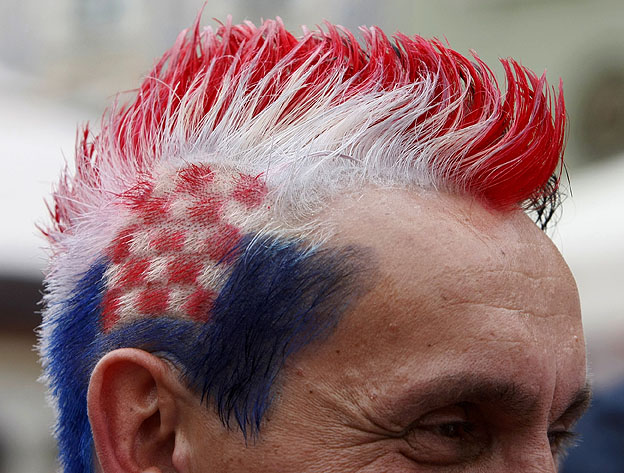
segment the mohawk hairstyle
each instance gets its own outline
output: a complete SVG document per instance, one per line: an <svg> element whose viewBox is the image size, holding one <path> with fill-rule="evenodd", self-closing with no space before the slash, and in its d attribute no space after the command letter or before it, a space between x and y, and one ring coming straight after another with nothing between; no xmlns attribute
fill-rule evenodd
<svg viewBox="0 0 624 473"><path fill-rule="evenodd" d="M550 89L545 80L511 59L502 61L508 89L502 93L491 70L474 54L470 60L437 41L397 33L391 41L376 27L361 29L365 45L360 45L349 30L326 22L325 29L304 30L300 39L287 32L279 18L259 25L227 23L201 29L198 18L190 30L184 30L143 82L129 104L115 103L102 119L100 134L94 137L86 126L78 136L74 174L66 169L53 196L52 224L45 232L52 248L40 348L51 396L58 410L57 433L61 464L66 472L92 471L92 439L86 411L86 393L91 369L104 354L117 347L140 347L178 362L188 385L215 406L226 426L234 419L244 433L257 431L271 399L271 388L287 356L330 331L346 307L345 294L353 292L361 267L358 249L331 247L316 215L332 197L366 185L434 188L473 196L500 210L522 208L535 211L544 228L556 205L566 126L562 89Z"/></svg>

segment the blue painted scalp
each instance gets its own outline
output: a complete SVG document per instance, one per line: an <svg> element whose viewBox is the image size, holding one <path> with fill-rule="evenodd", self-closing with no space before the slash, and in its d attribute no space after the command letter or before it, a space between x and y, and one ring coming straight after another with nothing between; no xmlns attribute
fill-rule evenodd
<svg viewBox="0 0 624 473"><path fill-rule="evenodd" d="M60 411L57 431L61 461L67 473L82 473L92 471L93 442L86 407L86 395L91 372L98 360L107 352L122 347L141 348L175 362L189 387L197 393L206 404L214 405L224 425L229 428L235 422L246 438L259 432L263 416L271 404L271 391L287 358L311 342L328 336L350 303L363 292L362 274L367 265L363 251L351 247L328 249L303 249L299 242L247 235L242 241L240 255L214 304L209 322L202 324L188 320L165 317L143 318L104 334L101 330L100 307L107 261L95 263L77 285L75 293L64 305L57 318L49 322L52 332L47 353L49 361L48 372L53 393L57 397Z"/></svg>
<svg viewBox="0 0 624 473"><path fill-rule="evenodd" d="M356 280L363 262L361 252L351 248L303 251L297 243L290 241L276 241L266 237L252 244L239 260L216 301L212 316L212 323L206 326L200 344L206 350L195 356L192 383L202 395L215 400L221 419L227 426L233 417L246 436L248 426L257 433L263 416L271 401L271 389L286 358L296 352L311 341L328 335L361 286Z"/></svg>

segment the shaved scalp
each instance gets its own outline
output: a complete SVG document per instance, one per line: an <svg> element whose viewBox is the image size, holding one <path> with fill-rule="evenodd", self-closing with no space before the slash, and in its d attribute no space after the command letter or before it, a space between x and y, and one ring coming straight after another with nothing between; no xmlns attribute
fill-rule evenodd
<svg viewBox="0 0 624 473"><path fill-rule="evenodd" d="M183 31L126 103L120 96L104 115L97 135L86 126L78 134L74 169L63 172L50 204L52 223L44 230L51 248L40 349L51 397L58 410L57 435L64 472L91 471L92 440L86 409L86 393L91 371L102 355L118 347L138 347L175 361L188 385L205 401L214 401L224 424L234 422L245 433L256 432L271 401L272 387L287 356L328 333L361 287L360 276L367 266L361 249L331 246L332 225L319 216L334 197L366 187L438 189L475 198L487 206L506 212L521 208L536 211L539 224L545 227L556 205L566 126L563 92L512 59L501 60L507 85L503 93L490 69L475 53L467 59L441 42L397 33L391 40L378 27L362 28L363 45L345 28L331 24L294 36L278 20L200 28L199 17L191 29Z"/></svg>

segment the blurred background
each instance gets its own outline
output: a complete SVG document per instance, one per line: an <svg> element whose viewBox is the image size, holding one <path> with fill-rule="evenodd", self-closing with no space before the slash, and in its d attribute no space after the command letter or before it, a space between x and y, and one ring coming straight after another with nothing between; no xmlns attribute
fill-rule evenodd
<svg viewBox="0 0 624 473"><path fill-rule="evenodd" d="M44 388L36 382L40 369L33 349L46 256L35 224L47 222L44 202L62 166L71 162L77 124L89 121L97 125L98 117L117 92L135 88L156 59L172 44L179 31L191 24L203 0L0 0L0 248L0 473L34 473L54 471L55 446L51 438L52 411L44 403ZM466 55L472 48L501 75L496 58L512 56L539 73L546 69L551 84L563 78L571 125L567 156L571 184L558 226L549 232L572 268L580 288L593 381L599 393L624 379L624 281L624 99L624 3L620 0L349 0L211 0L204 10L203 25L232 14L234 22L281 16L289 29L298 32L300 24L317 25L324 19L355 29L360 25L378 25L388 33L397 31L448 40L452 47Z"/></svg>

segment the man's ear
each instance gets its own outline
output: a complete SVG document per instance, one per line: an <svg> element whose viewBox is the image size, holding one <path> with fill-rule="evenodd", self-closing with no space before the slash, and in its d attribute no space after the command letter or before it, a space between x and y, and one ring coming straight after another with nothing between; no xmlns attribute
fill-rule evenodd
<svg viewBox="0 0 624 473"><path fill-rule="evenodd" d="M160 473L185 470L188 443L184 441L181 425L181 411L190 394L187 388L180 382L177 371L172 365L145 351L131 348L122 348L108 353L98 362L91 376L87 395L88 413L93 435L95 450L101 470L105 473Z"/></svg>

